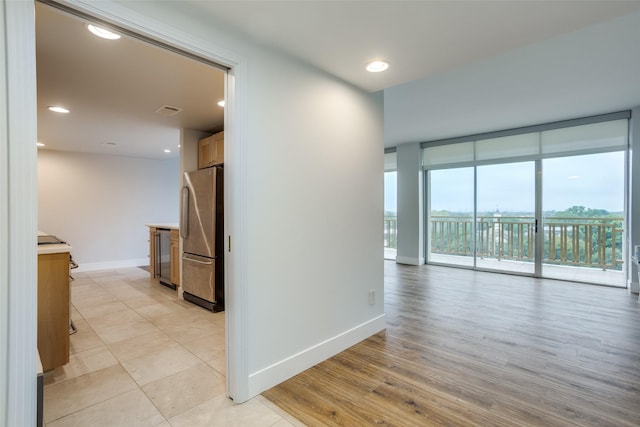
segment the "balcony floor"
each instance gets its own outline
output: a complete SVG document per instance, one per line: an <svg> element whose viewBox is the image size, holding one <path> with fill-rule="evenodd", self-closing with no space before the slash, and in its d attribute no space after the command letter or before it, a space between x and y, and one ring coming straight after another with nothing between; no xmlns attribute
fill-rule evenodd
<svg viewBox="0 0 640 427"><path fill-rule="evenodd" d="M626 279L623 271L604 270L596 268L551 265L549 264L543 264L543 276L546 278L579 282L619 287L626 287ZM518 274L529 274L533 275L534 268L533 263L520 261L489 259L478 259L477 268L482 269L504 272L512 272ZM438 254L431 254L428 263L468 267L473 267L473 257L467 256L462 256ZM386 259L396 260L396 250L392 248L385 248L384 255Z"/></svg>

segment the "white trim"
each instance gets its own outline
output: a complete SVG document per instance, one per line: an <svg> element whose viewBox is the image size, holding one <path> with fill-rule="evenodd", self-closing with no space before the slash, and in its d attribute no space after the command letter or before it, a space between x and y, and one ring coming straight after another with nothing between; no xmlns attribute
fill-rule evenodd
<svg viewBox="0 0 640 427"><path fill-rule="evenodd" d="M149 38L154 39L188 53L222 65L228 68L233 68L236 64L244 62L244 58L236 53L215 44L208 40L203 40L166 23L158 21L113 1L96 2L91 0L54 0L55 2L81 12L115 24L125 29Z"/></svg>
<svg viewBox="0 0 640 427"><path fill-rule="evenodd" d="M384 314L381 315L336 336L324 341L251 374L249 378L249 391L251 395L256 395L286 380L291 377L291 372L301 372L331 357L386 328L386 319Z"/></svg>
<svg viewBox="0 0 640 427"><path fill-rule="evenodd" d="M425 258L421 257L417 258L412 257L396 256L396 263L400 264L411 265L421 265L425 264Z"/></svg>
<svg viewBox="0 0 640 427"><path fill-rule="evenodd" d="M627 266L627 276L629 290L633 293L640 293L640 286L637 268L631 260L634 246L640 244L640 137L640 107L636 107L632 109L631 119L629 121L629 149L627 153L627 159L626 170L627 178L626 183L627 187L626 206L625 213L627 220L625 227L627 236L625 257L624 261Z"/></svg>
<svg viewBox="0 0 640 427"><path fill-rule="evenodd" d="M227 357L227 395L237 403L241 403L249 399L248 336L248 285L244 266L248 265L246 258L249 245L246 231L246 217L243 199L246 183L245 177L247 168L246 141L245 127L247 122L246 115L246 68L244 62L240 62L227 73L225 92L225 178L224 188L225 200L225 282L226 347ZM228 374L235 371L235 375Z"/></svg>
<svg viewBox="0 0 640 427"><path fill-rule="evenodd" d="M0 396L3 401L0 405L0 425L13 426L30 426L36 424L37 338L37 257L36 253L37 217L37 190L36 111L36 79L34 2L0 0L0 7L4 12L1 28L6 37L3 41L2 76L3 93L1 104L2 136L0 162L2 172L1 183L0 239L2 243L0 251L3 279L8 285L3 290L1 311L4 319L0 322L1 352L6 355L0 368L4 371L0 376Z"/></svg>
<svg viewBox="0 0 640 427"><path fill-rule="evenodd" d="M73 271L75 272L86 272L93 271L114 269L134 267L145 266L149 265L149 258L140 258L138 259L130 259L110 261L89 263L77 263L79 264L78 268Z"/></svg>
<svg viewBox="0 0 640 427"><path fill-rule="evenodd" d="M96 2L88 0L61 0L59 3L84 13L112 23L133 32L159 41L229 68L233 83L227 87L225 114L225 192L225 234L233 236L233 252L226 252L225 271L225 313L227 333L227 395L237 402L243 402L249 399L248 388L247 309L248 298L246 298L248 286L243 268L246 264L246 249L248 245L245 231L246 215L243 201L245 197L246 145L244 128L246 124L246 102L245 97L246 77L246 60L242 55L218 45L215 41L201 39L114 2Z"/></svg>
<svg viewBox="0 0 640 427"><path fill-rule="evenodd" d="M8 237L11 224L9 213L9 183L4 172L0 177L0 313L9 313L9 261L10 246ZM7 65L6 38L6 29L3 25L0 29L0 170L4 171L10 168L9 158L8 117L7 112L8 108L6 78ZM0 426L7 426L7 397L9 393L8 375L9 369L9 331L10 325L9 316L4 315L0 317ZM6 0L0 0L0 22L6 22L5 15Z"/></svg>

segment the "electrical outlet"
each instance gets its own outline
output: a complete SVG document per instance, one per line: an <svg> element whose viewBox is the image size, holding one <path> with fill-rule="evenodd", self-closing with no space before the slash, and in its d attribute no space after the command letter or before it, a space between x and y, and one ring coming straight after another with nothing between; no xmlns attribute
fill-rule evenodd
<svg viewBox="0 0 640 427"><path fill-rule="evenodd" d="M373 289L369 291L368 296L369 305L374 305L375 303L375 289L374 291Z"/></svg>

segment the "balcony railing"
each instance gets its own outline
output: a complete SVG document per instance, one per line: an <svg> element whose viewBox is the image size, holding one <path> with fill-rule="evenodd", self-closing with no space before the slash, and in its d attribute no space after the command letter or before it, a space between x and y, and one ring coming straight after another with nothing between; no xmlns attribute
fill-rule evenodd
<svg viewBox="0 0 640 427"><path fill-rule="evenodd" d="M475 229L472 217L432 216L430 234L432 253L465 256L474 256L474 232L477 236L476 254L480 259L488 258L500 260L512 260L528 262L534 262L534 242L535 220L531 217L499 216L478 216ZM550 264L600 268L604 270L622 270L622 258L623 219L618 217L579 218L561 217L545 217L543 224L544 242L542 263Z"/></svg>
<svg viewBox="0 0 640 427"><path fill-rule="evenodd" d="M384 219L384 248L397 248L397 217L385 216Z"/></svg>

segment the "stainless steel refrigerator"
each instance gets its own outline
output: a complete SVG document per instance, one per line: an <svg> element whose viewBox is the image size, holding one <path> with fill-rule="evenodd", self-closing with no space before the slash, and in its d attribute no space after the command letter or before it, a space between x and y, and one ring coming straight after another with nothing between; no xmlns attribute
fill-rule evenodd
<svg viewBox="0 0 640 427"><path fill-rule="evenodd" d="M211 311L218 312L224 310L224 263L223 254L224 250L223 223L224 214L223 195L223 166L218 166L185 173L185 185L182 190L182 199L180 232L183 239L182 274L183 295L184 299L199 305Z"/></svg>

